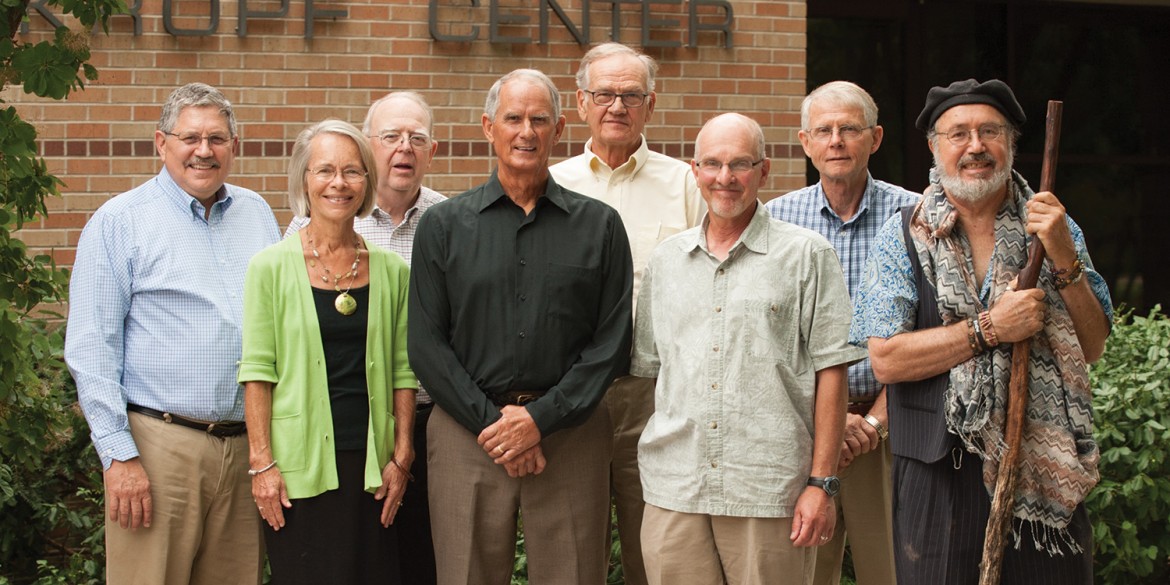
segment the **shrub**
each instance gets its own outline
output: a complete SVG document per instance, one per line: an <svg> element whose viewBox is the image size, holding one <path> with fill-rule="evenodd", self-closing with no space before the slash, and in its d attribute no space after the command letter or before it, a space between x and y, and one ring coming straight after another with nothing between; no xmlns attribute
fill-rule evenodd
<svg viewBox="0 0 1170 585"><path fill-rule="evenodd" d="M103 512L102 508L100 467L89 441L86 424L76 404L76 393L58 355L54 355L36 368L41 383L27 385L0 405L0 504L0 582L48 584L55 583L85 584L100 583L104 568L102 549ZM59 351L60 336L51 333L48 337Z"/></svg>
<svg viewBox="0 0 1170 585"><path fill-rule="evenodd" d="M1090 371L1096 416L1096 437L1101 450L1100 483L1085 501L1094 525L1096 581L1101 583L1162 584L1170 582L1170 321L1158 305L1145 317L1135 316L1129 310L1119 310L1104 356Z"/></svg>

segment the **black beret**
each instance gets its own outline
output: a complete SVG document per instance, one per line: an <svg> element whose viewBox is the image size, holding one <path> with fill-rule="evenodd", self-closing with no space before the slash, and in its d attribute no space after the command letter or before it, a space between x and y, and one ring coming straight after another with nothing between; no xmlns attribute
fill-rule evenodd
<svg viewBox="0 0 1170 585"><path fill-rule="evenodd" d="M929 90L924 108L916 121L916 127L927 133L943 113L954 106L966 104L985 104L993 106L1003 114L1008 121L1018 128L1027 120L1025 114L1010 88L1002 81L994 79L979 84L974 78L963 81L957 81L944 88L937 86Z"/></svg>

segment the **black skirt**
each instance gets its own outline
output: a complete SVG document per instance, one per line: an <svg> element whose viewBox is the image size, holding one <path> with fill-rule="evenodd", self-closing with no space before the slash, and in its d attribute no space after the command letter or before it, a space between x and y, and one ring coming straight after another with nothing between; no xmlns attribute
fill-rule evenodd
<svg viewBox="0 0 1170 585"><path fill-rule="evenodd" d="M395 585L399 583L396 527L383 528L380 519L383 502L375 500L373 495L363 490L365 451L337 451L339 488L311 498L292 500L292 507L284 511L286 525L276 532L265 522L265 539L274 585L322 585L335 584L358 585L368 584Z"/></svg>

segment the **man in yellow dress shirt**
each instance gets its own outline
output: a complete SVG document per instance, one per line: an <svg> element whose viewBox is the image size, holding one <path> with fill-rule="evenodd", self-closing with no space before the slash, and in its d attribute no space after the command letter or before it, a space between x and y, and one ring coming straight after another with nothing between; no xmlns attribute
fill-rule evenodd
<svg viewBox="0 0 1170 585"><path fill-rule="evenodd" d="M636 300L643 270L654 247L665 238L699 224L706 210L694 177L686 163L649 150L643 130L655 107L654 78L658 64L650 57L619 43L604 43L585 53L576 74L578 116L589 125L591 135L583 153L549 168L552 175L559 185L605 202L618 211L627 230L634 264L634 295ZM614 439L611 469L611 489L616 505L624 577L628 585L646 584L639 536L644 505L637 461L637 442L653 409L653 385L648 380L622 376L609 387L604 402L610 412Z"/></svg>

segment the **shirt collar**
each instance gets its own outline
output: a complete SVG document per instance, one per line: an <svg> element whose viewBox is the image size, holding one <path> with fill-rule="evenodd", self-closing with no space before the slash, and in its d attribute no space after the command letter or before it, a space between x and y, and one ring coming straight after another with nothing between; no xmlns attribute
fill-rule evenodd
<svg viewBox="0 0 1170 585"><path fill-rule="evenodd" d="M729 256L741 245L751 251L761 254L766 254L768 249L768 224L771 220L770 215L763 204L757 201L755 210L749 224L734 245L730 248ZM710 216L710 211L701 222L700 229L696 231L695 239L690 249L691 251L698 248L709 254L706 238L706 233Z"/></svg>
<svg viewBox="0 0 1170 585"><path fill-rule="evenodd" d="M868 209L868 204L871 198L871 194L874 190L875 186L872 176L867 169L867 178L866 185L859 203L857 211L849 221L844 223L851 223L855 221L866 213ZM822 210L838 220L842 219L832 208L825 194L822 183L819 180L816 186L816 190L822 204Z"/></svg>
<svg viewBox="0 0 1170 585"><path fill-rule="evenodd" d="M637 174L645 164L649 157L649 148L644 134L642 134L640 144L638 148L629 158L625 163L617 168L622 169L632 165L631 174ZM599 167L609 168L607 164L594 153L591 148L593 140L592 137L585 142L584 152L589 158L588 160L589 166L592 171L596 172ZM618 169L610 169L611 172Z"/></svg>
<svg viewBox="0 0 1170 585"><path fill-rule="evenodd" d="M416 194L413 205L405 211L404 216L403 223L408 222L415 213L419 211L419 206L421 201L422 191L424 187L420 186L419 190ZM378 220L393 223L391 215L387 211L383 210L375 203L370 215Z"/></svg>
<svg viewBox="0 0 1170 585"><path fill-rule="evenodd" d="M161 190L168 199L178 206L189 211L197 218L204 219L204 210L201 201L187 193L177 184L164 166L156 178ZM216 201L211 205L214 207L222 202L221 208L225 210L230 207L233 199L231 192L224 183L216 193Z"/></svg>
<svg viewBox="0 0 1170 585"><path fill-rule="evenodd" d="M497 171L493 171L490 177L479 194L476 210L481 213L486 209L497 202L500 198L508 197L498 179ZM569 212L568 200L562 189L555 181L550 173L547 177L545 190L541 197L560 208L567 213Z"/></svg>

